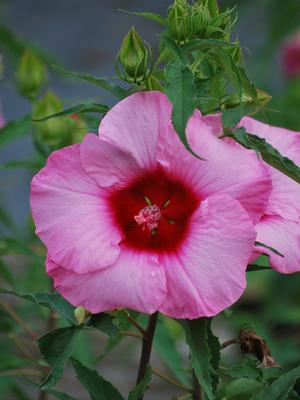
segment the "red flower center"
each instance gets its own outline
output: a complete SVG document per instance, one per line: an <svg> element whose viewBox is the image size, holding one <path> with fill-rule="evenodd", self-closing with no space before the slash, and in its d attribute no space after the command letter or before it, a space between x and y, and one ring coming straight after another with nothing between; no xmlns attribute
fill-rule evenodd
<svg viewBox="0 0 300 400"><path fill-rule="evenodd" d="M167 175L163 170L159 169L154 172L148 173L136 179L126 187L115 191L109 196L109 202L115 222L124 235L124 244L132 248L156 252L176 250L183 241L187 234L190 217L199 205L200 200L190 187Z"/></svg>

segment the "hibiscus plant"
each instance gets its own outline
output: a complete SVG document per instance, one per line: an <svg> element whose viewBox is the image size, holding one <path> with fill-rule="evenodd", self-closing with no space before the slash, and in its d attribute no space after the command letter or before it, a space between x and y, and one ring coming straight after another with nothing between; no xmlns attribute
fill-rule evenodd
<svg viewBox="0 0 300 400"><path fill-rule="evenodd" d="M132 12L137 16L149 19L161 26L159 54L155 55L133 26L124 38L115 60L116 79L107 80L84 73L71 72L53 62L51 58L17 37L6 27L0 26L1 42L14 67L16 87L31 103L33 111L17 119L6 122L1 120L0 144L30 134L36 151L34 159L10 162L5 166L30 168L33 176L30 189L30 204L36 236L28 242L16 238L12 224L2 211L6 237L1 241L1 272L6 282L1 289L0 309L20 326L12 338L23 356L13 357L0 368L0 378L24 374L39 390L41 399L78 400L73 390L60 391L54 388L62 378L67 363L71 364L76 376L92 400L140 400L151 395L151 379L154 374L174 385L174 399L213 400L279 400L300 398L294 387L300 375L300 365L284 372L273 356L267 342L250 326L240 326L234 337L222 343L215 331L213 318L221 313L228 316L230 307L239 300L246 288L246 276L262 270L288 274L300 272L300 133L264 123L264 110L271 97L250 80L245 69L242 44L232 38L231 31L237 19L235 7L221 11L216 0L175 0L164 16L149 12ZM127 336L142 343L135 385L127 395L119 393L118 382L112 383L92 366L87 366L79 352L83 337L88 338L92 331L107 335L107 347L95 361L105 363L104 357ZM115 97L115 105L111 107L97 102L84 102L64 108L61 100L51 90L45 91L49 67L56 74L90 82ZM49 290L27 293L21 284L15 285L7 255L25 254L44 277L49 276ZM243 357L240 364L224 363L222 351L230 345L236 345ZM20 297L27 308L27 317L21 316L6 299L7 294ZM152 346L161 355L169 370L169 376L159 370L151 360ZM185 338L189 353L184 361L176 348L176 337ZM34 357L21 331L38 345L42 357ZM47 322L47 331L42 334L33 312ZM252 118L258 112L260 120Z"/></svg>

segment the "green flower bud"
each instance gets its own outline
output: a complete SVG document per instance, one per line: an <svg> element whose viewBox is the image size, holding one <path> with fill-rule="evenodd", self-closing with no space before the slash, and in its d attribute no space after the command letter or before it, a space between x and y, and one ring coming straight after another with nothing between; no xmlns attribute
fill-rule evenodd
<svg viewBox="0 0 300 400"><path fill-rule="evenodd" d="M17 87L21 94L26 97L31 99L36 98L39 93L42 86L46 82L47 75L45 67L41 60L34 54L29 50L25 50L22 55L17 69L16 76L16 81Z"/></svg>
<svg viewBox="0 0 300 400"><path fill-rule="evenodd" d="M218 1L216 0L202 0L204 6L206 6L209 11L211 17L213 17L217 16L219 12Z"/></svg>
<svg viewBox="0 0 300 400"><path fill-rule="evenodd" d="M133 26L125 37L124 37L117 59L122 66L124 71L124 75L120 77L130 83L140 83L147 79L150 73L149 63L151 62L151 52L149 48L143 41L136 31Z"/></svg>
<svg viewBox="0 0 300 400"><path fill-rule="evenodd" d="M34 122L35 130L38 137L41 142L55 148L64 145L70 144L70 127L69 123L71 118L65 117L58 117L56 118L51 118L47 120L39 122ZM48 91L45 96L38 100L35 104L33 108L33 118L34 120L43 118L51 115L61 111L63 107L61 100L52 92Z"/></svg>
<svg viewBox="0 0 300 400"><path fill-rule="evenodd" d="M210 21L210 13L207 7L202 4L196 4L198 3L194 4L192 8L191 19L191 28L192 36L198 38L205 38L206 36L206 31Z"/></svg>
<svg viewBox="0 0 300 400"><path fill-rule="evenodd" d="M86 322L87 318L89 318L91 314L90 313L90 312L83 307L79 306L80 307L76 307L74 311L75 318L77 322L78 325L84 324Z"/></svg>
<svg viewBox="0 0 300 400"><path fill-rule="evenodd" d="M177 43L182 44L186 43L190 39L191 35L191 22L190 7L186 0L175 0L172 6L169 8L167 20L168 30L172 37L175 39Z"/></svg>

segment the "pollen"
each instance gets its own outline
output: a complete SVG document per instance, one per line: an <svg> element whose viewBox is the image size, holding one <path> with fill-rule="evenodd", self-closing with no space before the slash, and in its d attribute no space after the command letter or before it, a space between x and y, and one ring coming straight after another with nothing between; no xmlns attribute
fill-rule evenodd
<svg viewBox="0 0 300 400"><path fill-rule="evenodd" d="M134 218L138 225L141 225L143 230L147 227L152 233L156 228L157 228L162 215L161 214L160 208L156 205L149 205L140 210L140 211Z"/></svg>

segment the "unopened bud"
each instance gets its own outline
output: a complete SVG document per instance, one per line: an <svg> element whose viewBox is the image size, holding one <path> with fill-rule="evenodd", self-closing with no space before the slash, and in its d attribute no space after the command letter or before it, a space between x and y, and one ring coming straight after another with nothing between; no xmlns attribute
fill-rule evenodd
<svg viewBox="0 0 300 400"><path fill-rule="evenodd" d="M169 8L168 13L167 22L168 26L168 30L171 35L176 41L177 43L182 44L186 43L190 39L191 35L191 22L190 7L186 0L175 0L172 6Z"/></svg>
<svg viewBox="0 0 300 400"><path fill-rule="evenodd" d="M216 0L202 0L202 2L208 9L211 16L211 17L215 17L219 12L218 1Z"/></svg>
<svg viewBox="0 0 300 400"><path fill-rule="evenodd" d="M51 147L56 147L62 144L66 145L70 143L65 143L68 135L70 131L69 128L69 122L66 117L58 117L56 118L51 118L44 121L35 122L35 129L38 136L41 141ZM46 117L61 111L63 107L60 99L52 92L48 91L44 97L38 100L35 104L33 108L33 119L36 120Z"/></svg>
<svg viewBox="0 0 300 400"><path fill-rule="evenodd" d="M191 28L192 36L197 38L201 38L205 37L206 30L210 20L210 13L207 7L202 4L196 4L198 3L194 4L192 8L191 19Z"/></svg>
<svg viewBox="0 0 300 400"><path fill-rule="evenodd" d="M16 76L16 81L17 87L21 94L26 97L31 99L35 98L39 94L40 90L46 79L47 75L45 67L42 61L34 54L29 50L25 50L22 55L17 69Z"/></svg>
<svg viewBox="0 0 300 400"><path fill-rule="evenodd" d="M78 325L84 324L86 321L90 316L91 315L89 311L83 307L79 306L80 307L76 307L74 311L74 315Z"/></svg>
<svg viewBox="0 0 300 400"><path fill-rule="evenodd" d="M151 52L149 47L145 45L143 41L136 31L133 26L125 37L124 37L117 59L123 68L124 72L124 76L121 77L128 82L133 83L140 83L147 79L150 73L149 65L151 62Z"/></svg>

